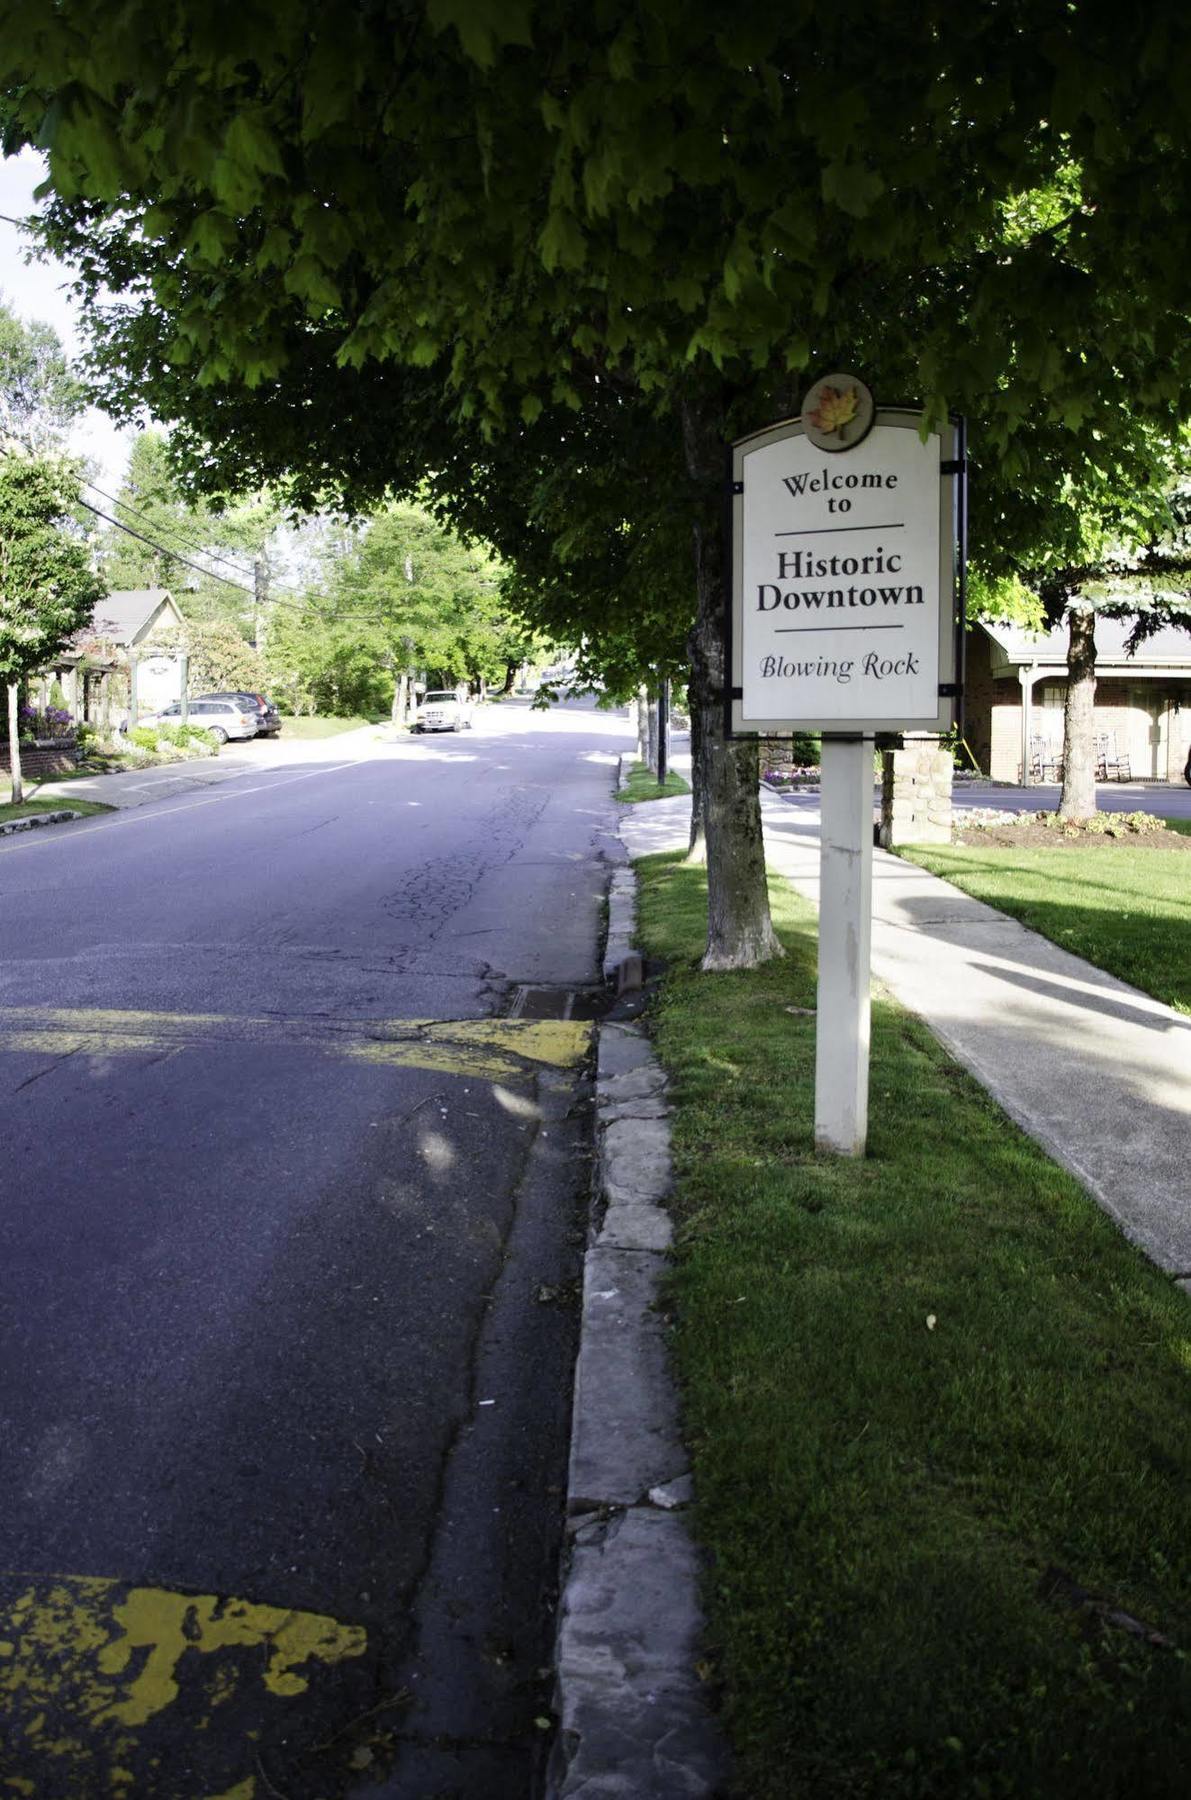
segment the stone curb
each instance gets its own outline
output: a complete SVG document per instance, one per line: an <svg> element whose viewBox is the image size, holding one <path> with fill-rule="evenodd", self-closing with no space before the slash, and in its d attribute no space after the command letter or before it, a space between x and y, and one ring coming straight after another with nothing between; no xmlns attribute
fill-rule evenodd
<svg viewBox="0 0 1191 1800"><path fill-rule="evenodd" d="M603 962L603 978L607 984L615 981L620 963L634 949L636 879L630 867L614 869L608 896L609 915L607 937ZM628 784L627 758L623 756L618 761L617 780L618 790L623 790Z"/></svg>
<svg viewBox="0 0 1191 1800"><path fill-rule="evenodd" d="M0 837L10 835L27 830L82 818L87 816L69 808L46 813L31 815L21 819L0 823Z"/></svg>
<svg viewBox="0 0 1191 1800"><path fill-rule="evenodd" d="M659 1300L674 1228L663 1203L672 1183L665 1077L640 1026L609 1022L600 1028L596 1088L598 1157L596 1218L584 1268L582 1327L576 1372L568 1489L569 1544L560 1603L555 1663L558 1734L546 1781L547 1800L711 1800L726 1790L729 1755L696 1669L704 1623L699 1601L700 1558L680 1511L693 1497ZM631 869L614 874L611 920L618 925L629 953L636 882ZM611 928L604 972L616 967Z"/></svg>

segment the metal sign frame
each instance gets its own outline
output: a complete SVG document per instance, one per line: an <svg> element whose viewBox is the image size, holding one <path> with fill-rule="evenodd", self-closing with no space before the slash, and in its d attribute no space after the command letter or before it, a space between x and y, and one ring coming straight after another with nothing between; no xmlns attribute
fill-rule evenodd
<svg viewBox="0 0 1191 1800"><path fill-rule="evenodd" d="M748 457L758 449L806 434L800 418L786 419L749 434L729 446L726 491L726 553L725 660L725 731L728 738L749 739L801 730L848 736L908 731L945 733L961 721L964 632L967 499L966 421L954 416L929 436L939 437L939 516L938 705L933 715L873 719L865 717L823 719L812 714L743 720L743 693L737 659L743 640L744 489ZM922 410L908 407L877 407L872 430L887 427L921 432ZM847 460L846 450L831 458L837 468Z"/></svg>

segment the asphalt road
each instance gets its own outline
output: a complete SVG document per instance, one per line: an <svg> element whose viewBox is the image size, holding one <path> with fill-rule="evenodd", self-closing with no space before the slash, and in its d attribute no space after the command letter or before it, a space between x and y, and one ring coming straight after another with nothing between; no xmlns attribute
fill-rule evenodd
<svg viewBox="0 0 1191 1800"><path fill-rule="evenodd" d="M398 742L280 767L0 843L0 1570L0 1788L44 1800L119 1795L167 1800L330 1800L337 1795L529 1797L547 1734L544 1707L589 1155L582 1068L588 1033L570 996L593 987L613 822L610 765L631 743L627 723L574 706L543 715L507 705L480 712L472 733Z"/></svg>

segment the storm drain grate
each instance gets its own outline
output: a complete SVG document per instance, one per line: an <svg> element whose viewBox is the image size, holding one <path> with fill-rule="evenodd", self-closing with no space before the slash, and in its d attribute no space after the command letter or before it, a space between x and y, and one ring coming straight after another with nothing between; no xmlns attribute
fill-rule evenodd
<svg viewBox="0 0 1191 1800"><path fill-rule="evenodd" d="M513 1018L592 1021L607 1009L608 997L601 990L576 989L542 986L519 985L514 989L508 1015Z"/></svg>

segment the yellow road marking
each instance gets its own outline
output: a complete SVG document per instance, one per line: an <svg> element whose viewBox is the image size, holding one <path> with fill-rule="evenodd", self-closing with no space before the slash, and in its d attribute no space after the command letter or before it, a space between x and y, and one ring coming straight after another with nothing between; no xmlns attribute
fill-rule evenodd
<svg viewBox="0 0 1191 1800"><path fill-rule="evenodd" d="M194 1733L208 1733L217 1710L231 1706L238 1722L229 1742L212 1735L204 1743L215 1764L232 1762L218 1773L235 1784L210 1800L252 1800L251 1744L275 1704L291 1703L304 1695L318 1672L366 1653L365 1629L322 1615L207 1595L190 1595L92 1577L5 1577L0 1577L0 1678L8 1768L23 1773L0 1776L0 1791L35 1794L38 1785L26 1777L75 1769L83 1792L151 1791L133 1771L146 1753L143 1729L174 1708L179 1716L166 1730L170 1742L183 1756Z"/></svg>
<svg viewBox="0 0 1191 1800"><path fill-rule="evenodd" d="M575 1020L480 1019L445 1024L427 1024L427 1036L458 1042L488 1045L536 1062L559 1067L574 1066L583 1060L592 1029L591 1024Z"/></svg>
<svg viewBox="0 0 1191 1800"><path fill-rule="evenodd" d="M212 1044L302 1044L333 1056L501 1081L527 1074L524 1064L564 1068L576 1066L586 1053L592 1026L577 1020L473 1019L454 1021L426 1019L348 1020L298 1016L283 1018L205 1013L194 1014L91 1008L0 1007L0 1051L101 1057L162 1052Z"/></svg>

